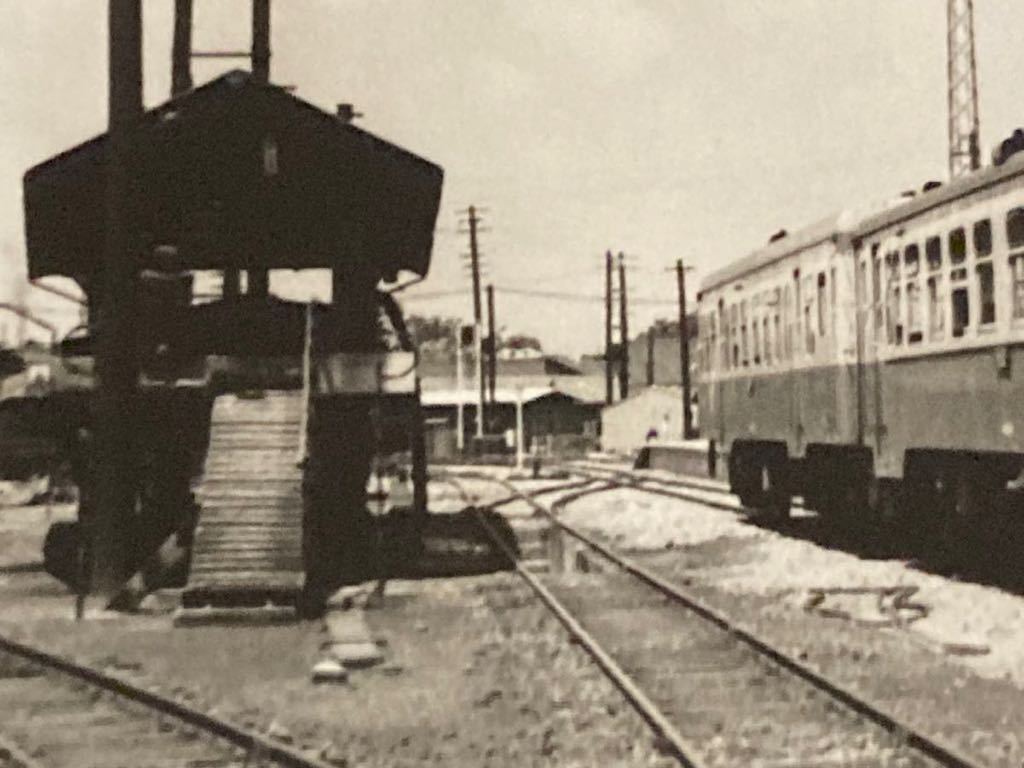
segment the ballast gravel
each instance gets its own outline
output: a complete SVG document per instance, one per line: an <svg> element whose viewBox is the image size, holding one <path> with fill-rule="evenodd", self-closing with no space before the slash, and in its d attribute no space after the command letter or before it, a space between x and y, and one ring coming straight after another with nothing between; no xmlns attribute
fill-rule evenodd
<svg viewBox="0 0 1024 768"><path fill-rule="evenodd" d="M591 532L690 589L714 607L827 674L891 708L916 726L935 728L965 750L995 765L1020 767L1024 757L1024 597L987 586L961 582L917 570L906 561L865 559L753 524L745 515L629 489L619 489L578 499L560 512L563 521ZM912 605L900 612L878 595L903 591Z"/></svg>

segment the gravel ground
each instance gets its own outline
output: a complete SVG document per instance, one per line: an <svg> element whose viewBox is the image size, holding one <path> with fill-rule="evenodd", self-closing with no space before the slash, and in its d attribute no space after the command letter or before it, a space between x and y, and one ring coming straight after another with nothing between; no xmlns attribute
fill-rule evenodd
<svg viewBox="0 0 1024 768"><path fill-rule="evenodd" d="M171 628L169 616L132 616L90 613L91 621L73 622L71 594L43 572L17 567L37 559L44 515L0 515L0 551L12 570L0 576L0 633L32 642L199 705L343 765L376 766L448 765L483 766L666 766L674 763L657 753L650 731L579 647L569 644L563 629L514 575L506 573L456 579L390 583L382 606L365 614L372 632L387 651L382 666L352 673L346 684L312 685L309 672L326 637L319 622L271 627L221 627ZM480 493L505 494L491 484L480 484Z"/></svg>
<svg viewBox="0 0 1024 768"><path fill-rule="evenodd" d="M631 490L618 490L580 499L563 511L565 521L599 533L621 549L633 550L652 566L686 584L708 602L825 672L864 692L930 732L938 730L995 765L1018 766L1024 761L1024 630L1024 598L989 587L961 583L913 570L906 562L866 560L754 526L737 514ZM806 611L814 588L879 588L896 586L918 588L910 600L923 605L928 615L899 629L868 628L850 620ZM889 617L879 612L877 595L825 595L824 606L865 622ZM942 652L943 643L960 643L959 651L988 649L983 655L953 655ZM914 620L922 611L906 610L904 618Z"/></svg>

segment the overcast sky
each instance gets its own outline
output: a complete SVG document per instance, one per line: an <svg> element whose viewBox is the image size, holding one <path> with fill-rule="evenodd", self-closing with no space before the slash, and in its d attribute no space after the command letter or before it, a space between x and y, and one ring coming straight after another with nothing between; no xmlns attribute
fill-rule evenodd
<svg viewBox="0 0 1024 768"><path fill-rule="evenodd" d="M931 0L275 0L273 12L271 80L297 86L299 95L330 110L341 100L355 103L363 127L442 165L447 172L431 275L407 303L407 312L471 315L469 284L461 263L466 237L458 233L458 211L471 203L487 208L482 242L488 279L498 286L498 324L540 337L549 350L575 354L597 350L603 340L603 307L599 301L530 298L501 290L544 290L597 298L603 291L603 252L608 248L630 255L631 329L640 330L657 317L674 317L675 282L666 270L680 257L695 267L694 287L703 273L756 247L781 226L793 229L844 207L857 206L947 176L945 1ZM0 254L4 271L0 300L19 297L17 274L25 271L20 179L26 168L106 128L106 0L0 0L6 23L0 25ZM1024 4L1014 0L982 0L975 8L983 154L1024 120L1019 86L1024 68L1024 47L1015 43L1024 24ZM248 48L249 0L196 0L195 48ZM169 86L172 0L144 0L147 105L165 100ZM197 83L223 72L225 63L196 63ZM455 290L464 295L438 298L436 293Z"/></svg>

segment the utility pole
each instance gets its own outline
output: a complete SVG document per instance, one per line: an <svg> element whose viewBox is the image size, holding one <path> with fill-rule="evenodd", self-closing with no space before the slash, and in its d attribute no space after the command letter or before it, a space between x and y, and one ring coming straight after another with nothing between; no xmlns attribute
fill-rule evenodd
<svg viewBox="0 0 1024 768"><path fill-rule="evenodd" d="M613 273L613 256L609 249L605 255L605 285L606 289L605 296L605 396L606 404L611 404L614 398L613 385Z"/></svg>
<svg viewBox="0 0 1024 768"><path fill-rule="evenodd" d="M647 353L645 370L647 386L654 386L655 382L655 329L652 325L647 332Z"/></svg>
<svg viewBox="0 0 1024 768"><path fill-rule="evenodd" d="M106 221L103 280L97 325L98 343L96 360L99 385L94 423L98 453L95 465L95 504L84 510L83 529L92 546L92 572L91 589L109 603L118 595L128 574L127 551L131 533L129 529L135 505L135 476L134 425L136 418L136 392L139 369L136 345L137 239L134 203L137 198L136 155L138 150L135 133L143 113L142 72L142 19L141 0L108 0L108 61L109 103L106 194Z"/></svg>
<svg viewBox="0 0 1024 768"><path fill-rule="evenodd" d="M676 271L678 291L679 313L680 350L683 408L683 439L688 439L693 436L692 416L690 404L691 398L690 364L689 345L689 333L687 316L685 274L687 270L680 258L676 263Z"/></svg>
<svg viewBox="0 0 1024 768"><path fill-rule="evenodd" d="M496 359L497 343L495 332L495 309L494 288L493 284L488 284L486 288L488 323L488 342L487 346L488 362L488 399L493 411L495 401L497 357Z"/></svg>
<svg viewBox="0 0 1024 768"><path fill-rule="evenodd" d="M472 205L468 207L468 232L470 240L470 253L472 281L475 339L476 373L478 385L478 390L476 424L476 437L483 438L483 414L485 395L485 382L483 374L482 357L482 316L479 255L478 242L478 227L479 221L476 207Z"/></svg>
<svg viewBox="0 0 1024 768"><path fill-rule="evenodd" d="M464 412L463 393L464 389L463 362L463 327L461 319L456 327L456 388L457 410L456 439L457 449L461 457L465 447L464 442L465 433L464 424Z"/></svg>
<svg viewBox="0 0 1024 768"><path fill-rule="evenodd" d="M973 0L947 0L947 57L949 164L950 179L954 179L980 167L980 137L974 27L973 20Z"/></svg>
<svg viewBox="0 0 1024 768"><path fill-rule="evenodd" d="M618 268L620 299L620 324L619 376L620 386L620 399L628 398L629 390L629 350L627 292L624 255L621 251L618 255Z"/></svg>
<svg viewBox="0 0 1024 768"><path fill-rule="evenodd" d="M252 0L252 33L251 54L252 76L253 82L259 85L268 85L270 73L270 0ZM249 269L247 275L247 295L266 299L269 292L269 275L267 269Z"/></svg>

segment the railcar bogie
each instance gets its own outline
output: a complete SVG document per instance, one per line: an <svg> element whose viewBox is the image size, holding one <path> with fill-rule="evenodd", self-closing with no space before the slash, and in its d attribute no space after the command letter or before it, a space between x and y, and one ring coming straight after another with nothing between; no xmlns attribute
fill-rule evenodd
<svg viewBox="0 0 1024 768"><path fill-rule="evenodd" d="M780 442L754 441L741 440L734 443L729 454L729 475L732 492L736 494L745 507L759 510L774 519L784 519L789 516L793 497L793 471L785 443Z"/></svg>

